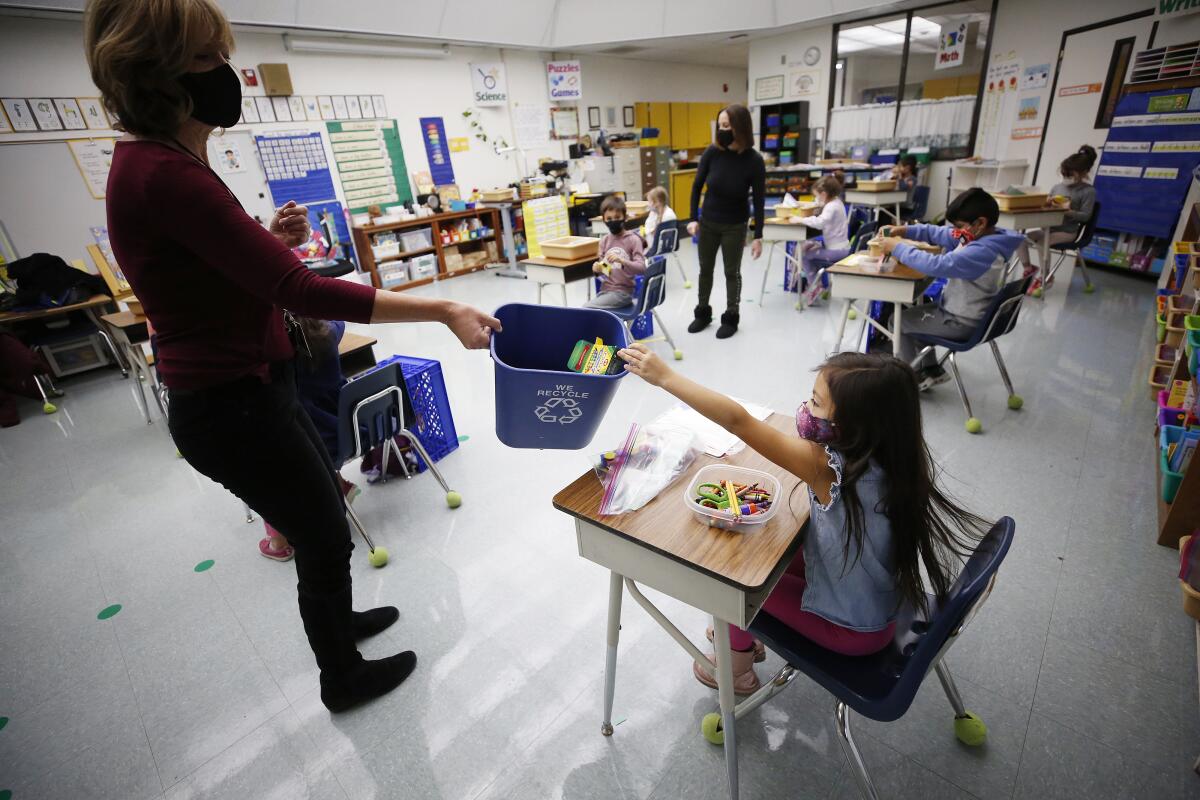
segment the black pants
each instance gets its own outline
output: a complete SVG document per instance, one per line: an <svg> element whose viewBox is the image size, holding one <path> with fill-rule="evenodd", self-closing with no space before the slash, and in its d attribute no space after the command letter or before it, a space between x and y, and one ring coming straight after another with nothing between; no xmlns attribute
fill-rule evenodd
<svg viewBox="0 0 1200 800"><path fill-rule="evenodd" d="M740 267L745 244L747 228L747 223L723 223L707 222L701 219L699 225L698 255L700 274L698 293L699 306L708 307L713 286L718 248L722 255L726 289L726 309L728 314L737 315L739 311L742 282Z"/></svg>
<svg viewBox="0 0 1200 800"><path fill-rule="evenodd" d="M343 499L328 452L309 418L297 401L290 363L273 368L274 381L266 385L256 378L242 379L229 384L193 392L170 391L169 428L180 453L195 469L227 488L287 538L293 549L300 593L324 596L348 590L351 582L349 561L352 545Z"/></svg>

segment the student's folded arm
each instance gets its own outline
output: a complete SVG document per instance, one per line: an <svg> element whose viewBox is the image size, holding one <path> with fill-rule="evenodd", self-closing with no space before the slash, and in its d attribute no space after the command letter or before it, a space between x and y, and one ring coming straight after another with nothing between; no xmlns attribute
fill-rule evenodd
<svg viewBox="0 0 1200 800"><path fill-rule="evenodd" d="M980 247L965 247L946 253L936 255L926 252L908 244L900 243L893 251L894 257L904 265L930 276L971 280L979 278L989 269L995 258L994 254Z"/></svg>

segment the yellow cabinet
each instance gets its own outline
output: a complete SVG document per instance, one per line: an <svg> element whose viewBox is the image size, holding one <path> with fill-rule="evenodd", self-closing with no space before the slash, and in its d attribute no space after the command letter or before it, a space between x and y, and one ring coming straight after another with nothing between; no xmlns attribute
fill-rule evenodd
<svg viewBox="0 0 1200 800"><path fill-rule="evenodd" d="M722 105L714 103L689 103L689 124L688 147L692 149L702 149L708 146L712 141L712 124Z"/></svg>
<svg viewBox="0 0 1200 800"><path fill-rule="evenodd" d="M659 142L663 147L672 145L671 135L672 131L671 118L671 104L666 102L654 102L648 103L649 123L650 127L656 128L660 130Z"/></svg>
<svg viewBox="0 0 1200 800"><path fill-rule="evenodd" d="M635 102L635 124L638 129L652 127L650 123L649 104L644 102Z"/></svg>
<svg viewBox="0 0 1200 800"><path fill-rule="evenodd" d="M673 171L670 176L670 197L672 208L676 210L677 216L681 219L686 219L690 217L690 209L691 195L696 173L695 169L686 171Z"/></svg>
<svg viewBox="0 0 1200 800"><path fill-rule="evenodd" d="M670 144L673 149L685 149L691 146L690 125L690 103L670 103L670 113L671 125Z"/></svg>

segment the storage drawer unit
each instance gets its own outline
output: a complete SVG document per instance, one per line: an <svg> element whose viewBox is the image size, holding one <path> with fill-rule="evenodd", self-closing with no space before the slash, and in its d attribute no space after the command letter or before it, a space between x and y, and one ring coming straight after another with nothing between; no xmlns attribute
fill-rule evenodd
<svg viewBox="0 0 1200 800"><path fill-rule="evenodd" d="M656 186L662 186L669 190L669 175L671 164L670 147L641 147L640 177L643 196L651 189Z"/></svg>

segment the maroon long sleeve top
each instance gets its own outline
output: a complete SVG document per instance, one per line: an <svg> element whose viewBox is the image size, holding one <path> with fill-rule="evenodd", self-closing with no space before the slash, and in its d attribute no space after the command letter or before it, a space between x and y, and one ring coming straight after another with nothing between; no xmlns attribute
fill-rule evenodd
<svg viewBox="0 0 1200 800"><path fill-rule="evenodd" d="M196 389L221 384L252 374L267 378L270 362L292 358L293 352L284 324L282 309L314 318L369 322L372 313L375 289L348 281L323 278L306 269L289 249L251 217L213 171L195 159L164 144L150 141L119 141L115 148L107 186L107 212L109 235L114 254L156 332L160 375L170 389Z"/></svg>

